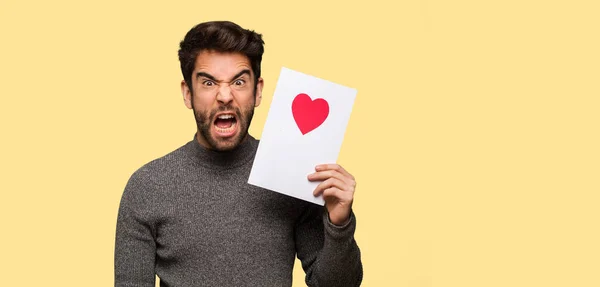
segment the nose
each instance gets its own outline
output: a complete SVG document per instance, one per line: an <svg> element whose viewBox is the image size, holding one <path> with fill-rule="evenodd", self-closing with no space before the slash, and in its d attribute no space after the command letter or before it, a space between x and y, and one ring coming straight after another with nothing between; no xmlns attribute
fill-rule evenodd
<svg viewBox="0 0 600 287"><path fill-rule="evenodd" d="M219 88L218 94L217 95L217 99L221 104L226 105L230 103L233 99L233 96L231 92L231 87L230 89L229 85L221 85Z"/></svg>

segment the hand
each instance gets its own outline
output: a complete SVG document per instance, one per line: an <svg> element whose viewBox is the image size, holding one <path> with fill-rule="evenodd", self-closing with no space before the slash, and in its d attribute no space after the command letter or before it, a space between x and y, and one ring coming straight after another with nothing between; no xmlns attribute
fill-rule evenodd
<svg viewBox="0 0 600 287"><path fill-rule="evenodd" d="M308 181L322 181L313 192L314 196L318 196L322 194L325 201L325 205L329 214L329 220L335 225L342 226L350 219L350 215L356 184L354 177L338 164L324 164L316 166L316 172L308 175Z"/></svg>

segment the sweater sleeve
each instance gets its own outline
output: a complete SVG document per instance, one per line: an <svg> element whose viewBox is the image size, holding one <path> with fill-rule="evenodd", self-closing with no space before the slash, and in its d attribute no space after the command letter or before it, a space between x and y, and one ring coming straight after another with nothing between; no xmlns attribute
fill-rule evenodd
<svg viewBox="0 0 600 287"><path fill-rule="evenodd" d="M133 176L129 181L122 196L119 208L117 221L116 234L114 266L115 270L115 287L155 287L155 255L156 247L154 239L154 234L152 226L148 219L142 216L143 204L143 195L144 189L138 180Z"/></svg>
<svg viewBox="0 0 600 287"><path fill-rule="evenodd" d="M300 219L296 226L296 243L297 255L306 274L305 282L309 286L361 286L363 271L360 250L354 238L354 234L356 226L356 218L353 211L349 221L343 226L336 226L330 222L326 209L322 206L311 204Z"/></svg>

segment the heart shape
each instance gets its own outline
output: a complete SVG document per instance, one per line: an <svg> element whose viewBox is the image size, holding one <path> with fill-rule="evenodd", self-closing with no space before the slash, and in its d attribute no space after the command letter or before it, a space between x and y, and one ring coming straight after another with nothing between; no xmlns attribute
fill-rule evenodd
<svg viewBox="0 0 600 287"><path fill-rule="evenodd" d="M302 134L305 135L318 127L327 119L329 112L329 105L327 101L321 98L313 100L305 93L299 93L294 99L292 103L292 111L294 119Z"/></svg>

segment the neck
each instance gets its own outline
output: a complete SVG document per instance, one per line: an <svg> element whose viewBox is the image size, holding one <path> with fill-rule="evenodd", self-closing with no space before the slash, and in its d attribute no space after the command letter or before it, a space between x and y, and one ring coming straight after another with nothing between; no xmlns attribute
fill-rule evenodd
<svg viewBox="0 0 600 287"><path fill-rule="evenodd" d="M248 133L241 142L237 146L230 150L226 151L218 151L205 146L199 139L198 133L196 133L194 139L190 144L193 155L200 165L201 164L213 168L231 168L247 162L253 157L258 146L258 141Z"/></svg>

